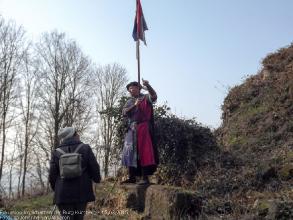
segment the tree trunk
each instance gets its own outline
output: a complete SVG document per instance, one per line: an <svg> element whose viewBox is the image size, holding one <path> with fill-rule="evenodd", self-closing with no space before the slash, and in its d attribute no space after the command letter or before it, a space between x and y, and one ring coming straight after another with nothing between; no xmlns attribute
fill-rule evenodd
<svg viewBox="0 0 293 220"><path fill-rule="evenodd" d="M24 196L25 192L25 184L27 169L27 165L28 149L28 144L29 146L28 139L28 135L29 137L28 130L28 120L26 121L25 136L25 143L24 156L23 171L22 188L22 197ZM29 109L28 111L28 116L29 114Z"/></svg>
<svg viewBox="0 0 293 220"><path fill-rule="evenodd" d="M3 167L4 159L5 151L6 135L6 113L4 109L4 111L2 125L2 149L1 156L0 171L0 182L1 182L3 171Z"/></svg>

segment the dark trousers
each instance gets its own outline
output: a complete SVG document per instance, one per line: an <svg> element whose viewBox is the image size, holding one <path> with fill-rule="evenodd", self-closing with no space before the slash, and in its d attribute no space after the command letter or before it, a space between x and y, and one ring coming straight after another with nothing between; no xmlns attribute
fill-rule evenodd
<svg viewBox="0 0 293 220"><path fill-rule="evenodd" d="M144 167L141 167L139 164L137 168L135 167L128 167L129 173L129 177L132 178L130 177L140 176L144 176L153 175L153 174L156 170L157 165L152 165Z"/></svg>
<svg viewBox="0 0 293 220"><path fill-rule="evenodd" d="M83 218L85 214L87 203L74 203L70 204L59 204L58 207L60 214L62 218L62 220L83 220Z"/></svg>

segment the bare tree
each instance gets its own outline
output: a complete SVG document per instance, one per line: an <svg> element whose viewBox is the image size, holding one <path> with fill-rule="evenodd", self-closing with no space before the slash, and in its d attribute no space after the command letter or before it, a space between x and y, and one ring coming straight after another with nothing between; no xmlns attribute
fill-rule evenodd
<svg viewBox="0 0 293 220"><path fill-rule="evenodd" d="M24 196L30 185L34 182L38 182L42 191L49 188L47 180L48 163L52 150L59 144L57 136L59 129L66 126L75 126L81 134L86 131L91 142L102 147L98 150L103 154L103 165L105 176L108 176L113 152L113 142L116 126L114 122L113 111L119 100L125 93L125 85L127 80L125 68L117 64L110 64L94 69L89 58L85 56L74 40L67 39L65 34L56 32L46 33L42 36L39 42L30 48L24 36L25 32L22 27L18 27L12 22L6 22L0 15L0 143L0 182L8 177L8 182L5 187L0 186L1 191L7 188L8 195L13 196L12 187L17 186L17 196ZM15 146L12 157L8 152L10 137ZM98 114L93 113L96 105ZM94 139L95 135L99 136L98 140ZM9 129L12 125L15 129Z"/></svg>
<svg viewBox="0 0 293 220"><path fill-rule="evenodd" d="M97 100L97 108L99 121L100 131L101 137L100 135L101 141L100 146L103 152L103 165L104 175L107 177L109 173L109 168L111 160L111 154L114 150L113 147L114 133L116 129L116 125L114 122L113 112L115 107L118 103L119 99L125 94L125 87L127 80L126 69L120 65L116 63L110 64L100 67L98 67L95 73L95 80L93 80L95 83L95 88Z"/></svg>
<svg viewBox="0 0 293 220"><path fill-rule="evenodd" d="M61 127L70 126L75 126L80 134L86 129L91 120L92 98L90 86L90 78L92 70L89 58L85 56L75 41L66 38L64 33L55 32L49 33L45 33L36 46L36 50L39 61L38 79L41 85L38 94L41 100L40 105L40 119L39 130L41 131L36 138L36 143L42 151L42 155L38 155L42 160L37 160L36 171L40 184L46 186L44 179L48 179L43 175L47 175L48 171L47 163L50 159L51 151L58 146L58 132Z"/></svg>
<svg viewBox="0 0 293 220"><path fill-rule="evenodd" d="M23 58L23 67L21 73L20 91L19 98L20 96L21 120L22 124L24 149L20 151L21 159L20 163L23 170L21 173L22 175L22 186L21 195L24 196L25 192L26 177L28 166L28 161L29 155L32 149L31 148L38 129L40 117L37 111L38 109L39 100L37 94L37 92L40 88L38 77L37 73L39 64L36 59L32 59L31 55L27 52Z"/></svg>
<svg viewBox="0 0 293 220"><path fill-rule="evenodd" d="M90 98L89 91L89 81L88 77L91 71L89 59L85 56L73 40L67 40L64 33L53 32L44 34L40 42L37 46L37 50L40 60L40 76L41 88L39 92L43 102L42 111L44 121L46 122L43 127L46 131L51 149L58 145L57 133L61 126L70 126L75 123L81 126L79 127L80 131L84 128L89 116L89 112L90 106L88 105Z"/></svg>
<svg viewBox="0 0 293 220"><path fill-rule="evenodd" d="M2 137L1 149L0 168L0 182L2 177L5 152L5 148L7 136L7 129L12 121L9 118L10 108L16 97L15 94L15 88L17 79L17 75L20 67L24 52L26 50L25 46L24 31L22 27L18 27L11 21L7 22L2 18L0 16L0 117Z"/></svg>

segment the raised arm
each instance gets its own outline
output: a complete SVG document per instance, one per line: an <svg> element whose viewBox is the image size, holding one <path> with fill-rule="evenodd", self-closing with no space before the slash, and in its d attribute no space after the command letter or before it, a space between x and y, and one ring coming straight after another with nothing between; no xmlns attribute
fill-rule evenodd
<svg viewBox="0 0 293 220"><path fill-rule="evenodd" d="M155 91L149 83L149 81L145 80L142 79L143 83L143 84L147 89L151 98L152 102L155 102L157 99L157 95Z"/></svg>

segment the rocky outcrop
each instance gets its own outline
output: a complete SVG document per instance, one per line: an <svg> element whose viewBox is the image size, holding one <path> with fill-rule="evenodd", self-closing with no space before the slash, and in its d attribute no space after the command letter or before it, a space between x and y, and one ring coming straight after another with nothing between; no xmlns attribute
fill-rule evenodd
<svg viewBox="0 0 293 220"><path fill-rule="evenodd" d="M201 213L202 207L202 199L196 192L192 191L188 191L178 187L165 186L159 185L151 185L145 186L133 184L129 184L125 185L117 185L115 191L111 195L107 202L102 205L105 207L114 208L118 208L118 205L120 210L126 210L128 209L138 213L141 219L195 219ZM117 204L117 199L121 200ZM116 201L116 205L112 204ZM103 187L102 185L98 187ZM128 217L132 216L130 214Z"/></svg>
<svg viewBox="0 0 293 220"><path fill-rule="evenodd" d="M293 203L292 185L293 165L293 55L293 44L267 56L262 62L263 68L255 75L249 77L241 84L232 88L225 99L222 108L223 112L222 116L223 122L220 128L215 132L221 149L234 156L238 161L242 161L240 167L227 169L226 174L228 179L238 179L235 185L237 190L230 191L231 195L235 197L234 204L244 199L245 202L234 208L233 215L238 214L240 220L246 216L249 219L293 219L292 215ZM220 167L219 173L224 173L224 167ZM213 175L213 178L219 179L219 175ZM220 202L224 205L224 200Z"/></svg>

